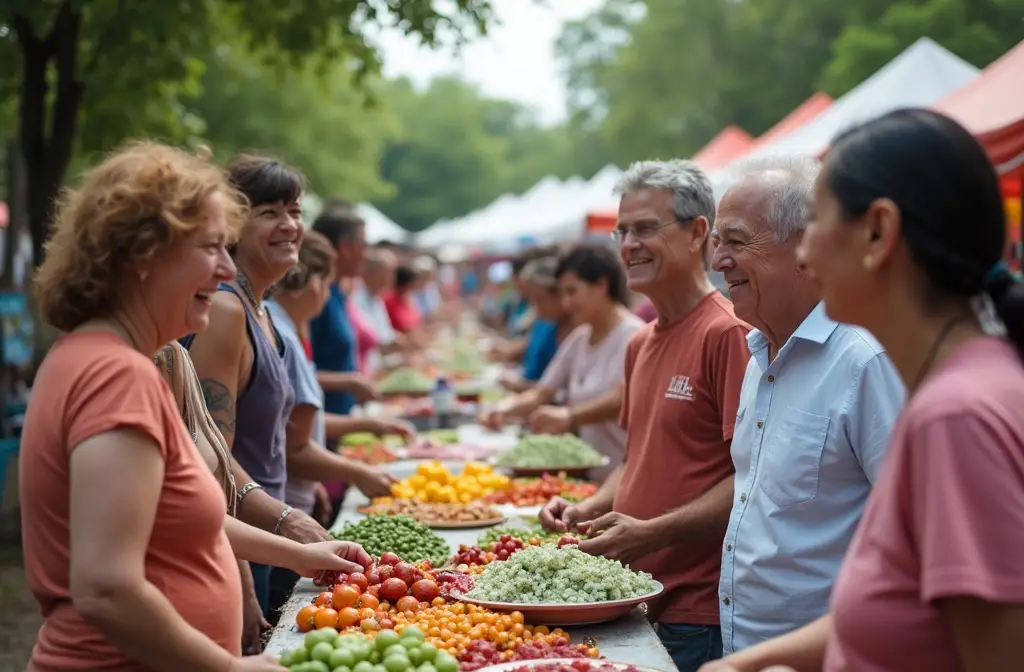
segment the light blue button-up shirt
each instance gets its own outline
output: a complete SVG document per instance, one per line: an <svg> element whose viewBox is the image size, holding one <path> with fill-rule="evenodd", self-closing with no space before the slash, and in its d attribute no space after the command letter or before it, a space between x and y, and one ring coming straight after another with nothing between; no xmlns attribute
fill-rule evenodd
<svg viewBox="0 0 1024 672"><path fill-rule="evenodd" d="M829 320L821 303L807 317L770 363L768 341L760 331L751 331L747 338L752 355L745 374L731 450L736 471L733 507L724 543L719 597L724 650L727 654L791 631L827 613L831 589L885 455L892 428L905 400L905 387L881 346L864 330Z"/></svg>

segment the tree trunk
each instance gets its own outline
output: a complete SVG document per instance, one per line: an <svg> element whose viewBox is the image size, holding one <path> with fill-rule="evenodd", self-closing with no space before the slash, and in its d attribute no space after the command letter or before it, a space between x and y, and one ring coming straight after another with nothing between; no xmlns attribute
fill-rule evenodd
<svg viewBox="0 0 1024 672"><path fill-rule="evenodd" d="M75 8L70 0L64 0L59 7L54 24L46 38L41 40L26 17L19 15L13 17L12 23L23 58L23 74L20 95L19 121L20 129L19 137L27 175L27 203L28 225L32 243L33 268L37 268L43 261L45 243L53 216L55 204L72 154L80 105L84 88L77 78L77 61L81 23L81 10ZM52 342L52 332L37 321L34 342L34 360L38 366ZM47 101L50 90L47 76L52 64L56 70L56 87L48 110Z"/></svg>
<svg viewBox="0 0 1024 672"><path fill-rule="evenodd" d="M15 288L14 267L22 236L27 229L24 221L27 217L26 204L27 190L25 168L18 141L11 141L6 150L8 187L7 185L9 219L5 234L3 272L0 278L0 290L11 290Z"/></svg>

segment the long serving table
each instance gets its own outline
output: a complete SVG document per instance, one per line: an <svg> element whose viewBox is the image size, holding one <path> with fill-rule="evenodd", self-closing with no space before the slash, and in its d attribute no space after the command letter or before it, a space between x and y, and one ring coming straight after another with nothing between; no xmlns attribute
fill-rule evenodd
<svg viewBox="0 0 1024 672"><path fill-rule="evenodd" d="M602 656L614 662L628 663L666 672L674 672L676 668L653 628L641 611L637 608L629 616L603 624L566 628L575 644L589 636L596 640ZM311 579L300 579L292 595L283 608L281 617L267 646L267 652L278 655L301 644L304 636L295 626L295 615L301 607L308 605L321 589L313 585ZM459 428L460 436L465 443L505 445L516 440L513 432L497 435L486 433L478 425ZM368 503L367 497L353 488L348 491L332 529L337 530L346 522L358 520L364 516L356 512L356 508ZM439 535L447 540L453 554L460 544L473 545L484 528L474 529L436 530ZM398 478L403 478L413 473L421 460L404 460L386 465L388 471ZM536 515L539 507L522 508L498 506L509 518L507 525L523 524L521 516ZM460 469L462 462L444 461L449 469Z"/></svg>

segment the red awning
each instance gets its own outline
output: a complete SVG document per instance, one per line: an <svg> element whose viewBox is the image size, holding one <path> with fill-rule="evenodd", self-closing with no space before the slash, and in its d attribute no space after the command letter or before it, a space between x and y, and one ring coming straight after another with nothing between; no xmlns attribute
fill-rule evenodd
<svg viewBox="0 0 1024 672"><path fill-rule="evenodd" d="M935 104L934 109L950 116L963 125L984 145L992 160L1002 174L1024 175L1024 40L1013 49L984 69L978 78L950 94Z"/></svg>
<svg viewBox="0 0 1024 672"><path fill-rule="evenodd" d="M720 132L691 158L706 171L710 171L725 165L738 156L748 151L754 141L753 137L737 126L729 125Z"/></svg>
<svg viewBox="0 0 1024 672"><path fill-rule="evenodd" d="M819 92L814 94L780 121L763 134L754 140L751 149L761 146L787 135L813 120L832 105L833 99L827 94Z"/></svg>

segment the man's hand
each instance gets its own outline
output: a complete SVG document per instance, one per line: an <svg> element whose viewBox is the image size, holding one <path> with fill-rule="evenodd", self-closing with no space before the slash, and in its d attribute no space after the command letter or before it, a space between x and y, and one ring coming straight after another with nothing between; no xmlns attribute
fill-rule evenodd
<svg viewBox="0 0 1024 672"><path fill-rule="evenodd" d="M321 525L326 528L330 526L333 520L333 506L328 492L326 488L323 484L319 482L315 484L315 500L313 512L313 518Z"/></svg>
<svg viewBox="0 0 1024 672"><path fill-rule="evenodd" d="M359 403L364 403L371 400L377 400L381 398L380 392L373 380L365 376L357 376L352 379L348 391L354 395Z"/></svg>
<svg viewBox="0 0 1024 672"><path fill-rule="evenodd" d="M400 436L405 440L407 444L412 442L418 434L414 426L404 420L388 418L382 418L374 421L372 433L379 437L390 435L396 435Z"/></svg>
<svg viewBox="0 0 1024 672"><path fill-rule="evenodd" d="M530 431L536 434L546 434L559 435L568 433L572 431L572 416L571 411L568 407L542 406L532 412L527 420L527 426Z"/></svg>
<svg viewBox="0 0 1024 672"><path fill-rule="evenodd" d="M589 514L582 504L574 504L560 497L554 497L544 506L539 515L539 520L544 529L563 533L577 530L577 523L588 518Z"/></svg>
<svg viewBox="0 0 1024 672"><path fill-rule="evenodd" d="M352 476L352 482L367 498L384 497L391 495L391 486L397 482L395 478L381 469L367 465L359 464Z"/></svg>
<svg viewBox="0 0 1024 672"><path fill-rule="evenodd" d="M505 420L503 412L499 409L489 409L480 413L478 417L479 423L488 430L495 432L500 432L503 428Z"/></svg>
<svg viewBox="0 0 1024 672"><path fill-rule="evenodd" d="M308 544L332 539L322 525L314 520L302 511L295 509L286 517L281 527L281 535L299 543Z"/></svg>
<svg viewBox="0 0 1024 672"><path fill-rule="evenodd" d="M369 555L359 544L343 541L325 541L302 546L299 556L295 558L292 569L304 577L311 578L324 571L334 571L348 573L361 572L369 568L372 563L372 559Z"/></svg>
<svg viewBox="0 0 1024 672"><path fill-rule="evenodd" d="M658 550L657 541L649 521L644 521L615 512L610 512L593 520L580 522L577 526L580 532L595 538L580 540L579 549L592 555L600 555L627 565Z"/></svg>
<svg viewBox="0 0 1024 672"><path fill-rule="evenodd" d="M262 631L271 625L265 620L262 610L255 593L251 574L247 563L241 563L240 568L242 576L242 596L243 615L242 648L244 654L249 655L259 654L262 650Z"/></svg>

